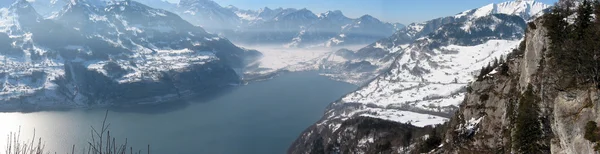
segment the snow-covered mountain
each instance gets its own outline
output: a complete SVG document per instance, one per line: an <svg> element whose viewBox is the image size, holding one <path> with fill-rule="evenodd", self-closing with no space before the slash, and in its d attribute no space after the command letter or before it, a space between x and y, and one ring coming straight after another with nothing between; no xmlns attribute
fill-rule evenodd
<svg viewBox="0 0 600 154"><path fill-rule="evenodd" d="M211 0L183 0L176 4L172 4L161 0L141 0L139 1L150 6L171 11L178 14L183 18L196 25L200 25L208 31L213 33L217 33L226 37L235 42L248 45L263 45L268 44L281 46L296 47L323 46L362 45L371 43L382 38L388 37L403 26L403 24L383 22L373 17L368 15L355 19L351 19L343 15L341 11L329 11L320 14L316 14L309 10L305 9L281 8L271 9L266 7L258 10L248 10L240 9L234 6L229 6L223 7Z"/></svg>
<svg viewBox="0 0 600 154"><path fill-rule="evenodd" d="M498 4L491 4L484 7L463 12L455 16L440 18L422 23L414 23L399 31L389 38L380 40L358 51L342 50L326 56L321 62L321 68L328 67L340 79L364 79L355 81L364 81L365 77L376 77L368 82L364 86L333 103L329 106L322 119L302 134L288 152L294 153L302 151L310 153L325 147L332 148L348 145L338 139L343 138L351 138L353 126L344 124L346 120L358 117L368 117L401 123L406 123L419 127L443 123L448 120L463 99L467 90L466 86L479 71L483 67L518 47L524 36L528 18L549 7L538 2L528 1L512 1ZM361 145L378 143L373 137L356 139L360 142L368 141ZM478 13L491 7L496 9L484 13ZM355 147L362 151L368 147Z"/></svg>
<svg viewBox="0 0 600 154"><path fill-rule="evenodd" d="M201 26L209 31L220 32L237 29L241 22L240 18L236 14L230 10L222 7L214 1L210 0L180 0L177 6L177 13L181 15L185 19L193 23Z"/></svg>
<svg viewBox="0 0 600 154"><path fill-rule="evenodd" d="M115 1L101 5L85 0L72 0L53 17L44 20L26 0L19 0L7 8L0 9L0 43L4 49L0 53L1 68L0 81L0 107L4 110L22 109L28 107L62 107L108 105L118 105L166 101L200 93L239 83L240 77L236 72L261 54L256 51L243 49L234 45L227 40L208 33L201 28L192 25L173 13L159 9L155 9L134 1Z"/></svg>
<svg viewBox="0 0 600 154"><path fill-rule="evenodd" d="M490 4L480 8L463 12L455 16L456 17L468 16L470 18L476 18L486 16L492 14L506 14L519 16L525 20L529 20L533 16L537 15L538 13L542 12L550 6L539 1L529 0L514 0L516 1L503 2L505 3Z"/></svg>
<svg viewBox="0 0 600 154"><path fill-rule="evenodd" d="M356 51L344 50L339 51L328 56L330 60L326 59L321 62L324 68L328 68L332 72L332 76L337 79L359 83L362 81L367 81L388 69L401 51L405 50L408 46L418 39L424 38L433 33L445 33L449 32L456 33L461 33L461 30L441 30L439 29L448 24L460 24L464 26L459 28L465 30L465 33L472 33L468 30L481 24L489 25L490 21L484 21L479 18L487 17L494 14L517 15L527 22L533 16L541 13L550 6L537 1L523 0L517 0L515 1L509 1L501 3L493 3L480 8L465 11L453 16L442 17L420 23L412 23L396 32L390 37L379 40L367 46ZM467 44L469 42L460 42L466 45L472 46L483 42L474 40L475 42ZM443 38L445 34L439 34L434 37ZM372 68L370 71L363 68ZM360 64L359 70L355 69ZM481 32L485 34L491 32ZM491 38L486 38L483 40L488 40Z"/></svg>
<svg viewBox="0 0 600 154"><path fill-rule="evenodd" d="M59 12L62 8L62 7L66 5L68 1L66 0L36 0L30 2L39 14L45 17L49 17ZM9 2L13 2L15 1L7 0Z"/></svg>
<svg viewBox="0 0 600 154"><path fill-rule="evenodd" d="M237 41L247 44L285 44L289 47L299 47L322 46L327 47L348 45L367 44L382 38L388 37L394 32L403 27L403 25L383 22L369 15L365 15L356 19L352 19L344 16L342 12L338 10L325 12L318 15L306 9L301 9L293 12L283 12L277 15L271 20L256 23L240 31L240 37L232 37Z"/></svg>
<svg viewBox="0 0 600 154"><path fill-rule="evenodd" d="M31 5L35 8L38 13L45 18L48 18L56 15L58 12L62 10L62 8L71 2L71 0L30 0ZM110 2L112 0L87 0L86 3L88 3L92 5L103 6ZM13 0L6 0L7 3L11 3L15 1Z"/></svg>
<svg viewBox="0 0 600 154"><path fill-rule="evenodd" d="M366 42L373 43L369 40L374 40L378 38L387 37L391 35L390 31L394 32L404 27L403 25L399 24L392 24L383 22L378 19L373 17L369 15L365 15L355 20L351 23L343 26L341 34L334 38L327 43L338 45L342 44L346 44L349 42Z"/></svg>

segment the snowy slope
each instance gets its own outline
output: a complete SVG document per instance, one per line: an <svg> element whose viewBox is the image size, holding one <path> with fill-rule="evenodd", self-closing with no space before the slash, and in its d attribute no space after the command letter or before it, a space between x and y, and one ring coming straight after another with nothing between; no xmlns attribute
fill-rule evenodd
<svg viewBox="0 0 600 154"><path fill-rule="evenodd" d="M390 64L399 56L398 54L411 44L418 39L425 37L433 33L438 32L434 37L441 38L448 32L456 34L459 33L470 33L469 30L475 30L485 28L476 26L488 26L494 30L496 25L486 23L494 23L495 18L479 19L489 17L493 14L515 15L521 17L521 20L527 20L534 15L541 13L551 6L535 1L524 1L518 0L516 1L511 1L495 4L490 4L483 7L462 12L454 16L442 17L420 23L413 23L395 32L392 36L379 40L356 51L345 51L345 55L331 62L325 58L321 63L323 68L328 68L332 73L330 74L333 78L360 84L373 78L389 68ZM486 38L478 40L460 40L464 42L454 42L463 45L475 45L480 44L490 38ZM461 24L461 30L454 29L438 30L448 24ZM363 65L360 69L367 67L372 68L371 71L364 71L356 70L354 66L358 64ZM337 53L331 53L330 57L335 57ZM334 39L333 43L340 40ZM339 60L344 57L347 60ZM511 28L509 27L497 27L500 28ZM482 33L491 33L489 32L479 32ZM342 37L347 35L339 35Z"/></svg>
<svg viewBox="0 0 600 154"><path fill-rule="evenodd" d="M551 6L540 2L528 0L516 0L514 1L509 1L501 3L492 3L480 8L465 11L453 16L443 17L420 23L414 23L410 24L403 29L397 32L391 37L387 39L383 39L378 42L388 48L392 48L400 46L425 36L435 31L439 28L446 24L460 22L464 22L491 15L492 14L498 14L515 15L520 17L527 21L533 16L540 13ZM373 44L369 46L374 46Z"/></svg>
<svg viewBox="0 0 600 154"><path fill-rule="evenodd" d="M221 38L206 32L201 28L192 25L174 14L163 10L150 8L142 4L131 1L114 2L107 5L97 5L84 0L75 0L70 2L52 18L44 20L26 0L21 0L8 8L0 8L0 43L4 52L0 52L0 64L2 68L0 75L0 110L19 110L24 108L51 107L81 107L99 105L111 105L131 103L147 103L160 102L187 96L209 89L217 90L222 86L238 83L239 77L236 71L260 56L257 51L242 49Z"/></svg>
<svg viewBox="0 0 600 154"><path fill-rule="evenodd" d="M70 0L33 0L29 1L31 4L39 14L45 18L48 18L54 16L63 9L63 7L67 5L68 4ZM85 0L85 2L94 5L99 6L103 6L110 2L110 0ZM15 1L13 0L5 0L8 1Z"/></svg>
<svg viewBox="0 0 600 154"><path fill-rule="evenodd" d="M399 55L419 38L428 37L435 40L430 44L439 46L441 40L457 45L473 46L481 44L493 38L500 38L508 40L518 40L521 36L514 36L515 31L522 31L520 20L528 13L536 14L541 13L529 9L542 10L550 6L537 2L521 2L512 1L496 4L491 4L484 7L463 12L458 15L439 18L421 23L414 23L398 31L391 36L380 40L357 50L341 50L333 52L327 52L322 56L303 63L294 63L295 68L317 68L321 73L334 79L360 85L387 71ZM323 46L328 47L355 39L366 38L364 37L351 37L357 35L377 32L364 32L370 29L394 29L392 25L378 24L382 22L370 16L366 16L350 21L337 11L332 11L317 15L321 19L328 19L313 21L319 26L303 28L307 25L294 26L302 32L294 37L280 32L273 36L260 30L258 35L249 35L255 40L263 42L270 42L269 39L286 40L292 38L292 42L287 47L302 46L302 43L317 40L321 41L331 37ZM492 11L485 13L473 13L481 12L490 6L497 7L503 6L497 11ZM337 26L342 25L342 33L324 33L324 31L336 31ZM284 27L280 25L276 25L265 29L273 29L272 27ZM449 36L461 36L461 38L454 38ZM297 59L281 61L297 61ZM491 37L489 38L481 37L482 35ZM384 33L381 33L379 37L383 37ZM297 24L282 24L284 25L296 25ZM522 10L530 10L526 13ZM508 21L503 23L497 21ZM259 27L270 27L262 25ZM299 58L307 60L309 58ZM275 68L269 66L265 68ZM314 29L318 29L316 33Z"/></svg>
<svg viewBox="0 0 600 154"><path fill-rule="evenodd" d="M468 16L471 18L476 18L486 16L492 14L501 14L516 15L521 17L526 20L529 20L533 16L541 12L550 7L549 5L537 1L531 0L514 0L516 1L511 1L495 4L490 4L480 8L463 12L454 17L459 17Z"/></svg>
<svg viewBox="0 0 600 154"><path fill-rule="evenodd" d="M304 132L291 147L290 151L313 149L322 145L336 145L341 141L335 141L341 136L350 137L354 134L338 134L353 129L352 127L341 128L346 120L358 117L368 117L387 120L402 123L408 123L418 127L440 124L448 120L464 98L467 88L467 84L472 81L481 68L517 48L524 36L526 24L524 17L529 17L540 12L528 11L533 7L546 6L536 2L515 1L491 5L467 11L455 16L444 17L421 23L412 24L399 31L389 38L383 39L357 51L343 50L331 54L321 67L334 66L330 69L344 69L359 73L347 74L333 74L334 78L340 78L347 81L358 81L354 79L366 76L373 78L356 91L346 95L328 107L322 119ZM490 6L502 6L502 9L491 9L492 11L484 12ZM347 67L347 63L359 63L362 67ZM375 72L362 71L367 66Z"/></svg>
<svg viewBox="0 0 600 154"><path fill-rule="evenodd" d="M513 27L514 31L502 31L514 33L515 37L503 37L487 35L471 31L477 40L484 40L476 45L459 45L464 41L457 41L465 38L472 40L467 33L455 34L462 37L456 40L450 35L436 39L436 35L441 33L448 34L451 29L460 29L460 24L447 25L429 36L418 40L410 46L406 47L393 63L390 70L356 91L344 97L332 106L343 106L347 104L360 107L351 112L338 112L331 110L332 118L341 119L358 116L378 117L403 123L409 122L414 123L419 121L421 126L441 123L451 114L462 100L465 92L466 84L471 81L481 67L510 52L519 44L523 35L525 23L521 21L518 27ZM404 114L408 112L414 112L420 114L432 114L432 119L420 119L419 117L403 116L394 112L400 112ZM494 24L487 26L480 25L476 27L491 30ZM510 23L510 21L503 20L498 23ZM494 33L503 33L499 31Z"/></svg>

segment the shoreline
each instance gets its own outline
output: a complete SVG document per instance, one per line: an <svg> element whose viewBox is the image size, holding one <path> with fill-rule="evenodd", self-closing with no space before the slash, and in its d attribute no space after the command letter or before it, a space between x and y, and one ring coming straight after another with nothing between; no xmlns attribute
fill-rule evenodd
<svg viewBox="0 0 600 154"><path fill-rule="evenodd" d="M7 101L8 102L13 102L15 103L0 104L0 113L29 113L51 111L87 110L102 109L114 110L115 109L133 109L156 106L163 105L189 105L193 99L194 100L211 99L237 87L242 86L256 82L268 81L284 74L298 72L320 72L315 70L291 71L283 69L264 74L255 74L249 77L245 74L238 84L231 84L222 86L217 90L209 89L198 92L185 91L181 97L176 94L167 94L160 96L149 97L144 99L133 100L125 103L116 104L112 103L88 105L76 104L55 103L51 104L40 104L18 103L19 100ZM334 81L345 82L343 81L334 80ZM324 76L330 79L330 77Z"/></svg>

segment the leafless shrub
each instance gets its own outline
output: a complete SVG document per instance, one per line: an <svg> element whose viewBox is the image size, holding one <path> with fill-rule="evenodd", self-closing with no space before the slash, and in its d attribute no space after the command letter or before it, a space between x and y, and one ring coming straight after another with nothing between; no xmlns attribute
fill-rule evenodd
<svg viewBox="0 0 600 154"><path fill-rule="evenodd" d="M44 146L41 142L41 138L39 138L37 144L35 141L35 129L32 139L29 141L25 141L21 140L20 129L19 127L19 131L17 133L13 133L11 132L7 137L7 143L5 151L6 154L42 154L44 151Z"/></svg>
<svg viewBox="0 0 600 154"><path fill-rule="evenodd" d="M100 131L91 126L91 141L88 141L87 150L83 148L82 154L102 154L142 154L142 150L133 151L133 147L129 147L129 150L127 145L128 143L126 138L124 143L117 143L116 138L110 134L109 128L110 124L106 122L108 115L108 111L107 109ZM29 141L23 141L21 138L20 127L18 133L10 133L7 138L7 142L5 154L45 154L43 153L51 154L48 152L44 152L45 145L42 143L42 139L38 138L36 143L35 129L32 139ZM75 154L75 145L72 145L72 149L70 154ZM150 145L147 145L147 153L150 154Z"/></svg>

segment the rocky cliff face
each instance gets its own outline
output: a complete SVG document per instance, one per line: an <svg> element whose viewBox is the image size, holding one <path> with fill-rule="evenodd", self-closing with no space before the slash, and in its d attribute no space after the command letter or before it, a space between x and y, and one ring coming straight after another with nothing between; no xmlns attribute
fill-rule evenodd
<svg viewBox="0 0 600 154"><path fill-rule="evenodd" d="M518 153L517 148L521 138L517 137L519 116L526 115L519 110L521 102L533 99L539 114L536 118L540 128L540 138L537 142L540 146L540 153L595 153L593 143L584 138L586 131L586 124L591 121L599 121L598 115L600 108L596 104L600 103L600 91L593 85L585 85L569 86L568 77L559 75L560 69L556 69L548 52L550 41L547 37L548 32L543 25L544 20L540 18L528 24L524 41L513 52L508 55L508 60L480 79L469 84L457 110L447 123L436 127L433 132L425 131L429 127L415 128L411 131L406 131L410 127L396 126L389 126L394 129L383 130L378 127L361 128L373 135L366 135L351 125L347 125L348 121L359 121L365 125L373 125L398 122L385 121L374 121L364 120L362 116L336 119L333 111L344 114L349 114L366 107L359 104L341 106L337 102L331 106L323 120L310 128L290 148L289 153L345 153L344 149L351 149L355 152L374 153L488 153ZM380 119L385 119L384 111L370 110L359 114L376 115ZM408 121L413 125L418 125L425 120L433 120L423 116L420 121ZM390 137L405 140L399 141L385 139ZM442 136L438 139L433 140L432 134ZM398 111L402 116L409 115L405 112ZM390 130L404 130L402 134Z"/></svg>
<svg viewBox="0 0 600 154"><path fill-rule="evenodd" d="M552 69L549 63L551 59L548 55L548 46L550 42L547 37L547 30L542 26L543 20L539 19L529 24L526 39L523 45L523 52L496 69L494 74L489 74L481 81L475 82L470 85L469 91L455 116L450 122L445 135L444 145L433 153L516 153L517 139L515 135L516 131L516 118L519 113L517 109L520 100L525 99L524 94L530 85L536 98L535 102L539 108L539 116L542 135L540 141L542 153L595 153L593 143L584 138L586 124L590 121L599 121L598 115L599 91L593 85L579 85L574 88L562 89L561 79L565 76L557 76L557 69Z"/></svg>
<svg viewBox="0 0 600 154"><path fill-rule="evenodd" d="M344 124L348 119L367 117L382 119L399 123L409 123L414 126L421 127L443 123L452 117L466 93L466 85L476 71L496 58L511 51L513 47L519 44L520 40L524 35L526 24L520 17L500 14L495 14L471 20L444 25L435 32L415 42L397 53L389 69L356 91L345 96L328 107L324 117L316 124L301 135L296 144L291 148L299 152L314 150L305 148L314 146L316 140L323 138L325 146L340 144L340 148L345 147L347 143L336 141L336 134L347 129ZM403 149L400 145L387 146L394 150Z"/></svg>
<svg viewBox="0 0 600 154"><path fill-rule="evenodd" d="M450 127L446 134L446 144L442 149L443 153L474 153L478 152L489 153L510 153L512 145L511 138L514 128L515 111L517 103L526 87L530 84L539 89L540 85L538 81L541 73L540 64L542 64L543 51L547 48L548 40L545 36L546 32L539 20L534 23L529 25L525 43L521 47L525 46L524 52L513 59L509 59L502 67L496 68L496 73L486 75L484 79L471 84L463 102L450 123ZM544 115L549 114L545 111Z"/></svg>

